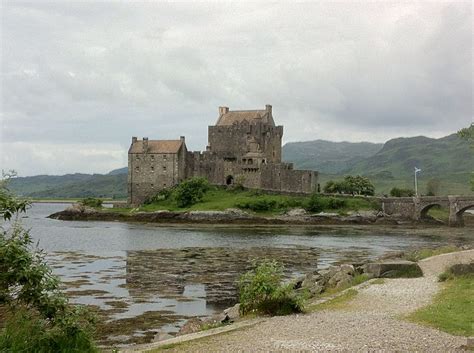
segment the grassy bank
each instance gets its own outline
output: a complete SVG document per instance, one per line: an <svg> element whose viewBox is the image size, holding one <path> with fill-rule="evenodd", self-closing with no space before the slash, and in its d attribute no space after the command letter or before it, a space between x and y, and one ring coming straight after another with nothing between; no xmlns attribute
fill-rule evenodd
<svg viewBox="0 0 474 353"><path fill-rule="evenodd" d="M410 316L409 320L428 325L449 333L457 335L468 336L474 335L474 327L472 314L474 311L474 275L465 275L467 276L456 277L446 282L443 289L435 298L432 304L417 311Z"/></svg>
<svg viewBox="0 0 474 353"><path fill-rule="evenodd" d="M278 214L293 208L305 208L310 200L310 196L295 196L266 194L254 191L241 191L229 190L218 188L211 188L204 196L202 201L191 206L182 208L178 207L176 201L171 198L158 201L151 204L141 206L138 210L150 212L159 210L180 211L222 211L229 208L237 208L263 215ZM321 196L322 211L344 214L350 211L377 209L377 205L373 201L360 197L325 197ZM129 209L113 209L118 212L125 211L129 211ZM336 202L332 200L341 200Z"/></svg>

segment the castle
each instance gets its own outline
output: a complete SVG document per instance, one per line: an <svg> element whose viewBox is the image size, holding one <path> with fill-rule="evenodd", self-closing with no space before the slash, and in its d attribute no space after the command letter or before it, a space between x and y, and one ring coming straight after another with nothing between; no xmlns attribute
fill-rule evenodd
<svg viewBox="0 0 474 353"><path fill-rule="evenodd" d="M154 195L161 189L172 187L186 179L197 176L206 178L213 185L231 185L237 182L247 188L296 193L310 193L315 190L318 178L318 172L303 170L293 170L293 163L281 163L283 126L276 126L272 114L272 106L267 104L265 110L230 111L228 107L219 107L219 115L216 125L208 127L208 145L205 152L188 152L183 135L179 140L149 140L146 136L140 141L134 136L128 152L128 203L139 206L147 197Z"/></svg>

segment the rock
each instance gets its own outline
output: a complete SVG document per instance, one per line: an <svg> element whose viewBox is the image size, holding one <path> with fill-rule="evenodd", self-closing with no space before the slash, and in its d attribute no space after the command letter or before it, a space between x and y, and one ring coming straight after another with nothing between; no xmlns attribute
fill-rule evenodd
<svg viewBox="0 0 474 353"><path fill-rule="evenodd" d="M372 277L399 278L422 277L423 275L422 271L418 264L414 262L403 260L389 260L385 261L366 264L364 270L365 273Z"/></svg>
<svg viewBox="0 0 474 353"><path fill-rule="evenodd" d="M191 318L181 327L178 333L178 335L183 335L192 333L200 331L202 326L204 323L201 319L197 318Z"/></svg>
<svg viewBox="0 0 474 353"><path fill-rule="evenodd" d="M287 216L294 217L299 216L303 216L307 215L307 211L305 209L301 208L293 208L295 209L291 209L284 214Z"/></svg>
<svg viewBox="0 0 474 353"><path fill-rule="evenodd" d="M334 276L330 278L328 282L328 286L331 287L339 288L350 285L352 281L353 277L353 276L343 271L338 271Z"/></svg>
<svg viewBox="0 0 474 353"><path fill-rule="evenodd" d="M472 263L464 264L456 264L450 267L449 272L456 276L460 276L464 275L473 274L474 272L474 262L470 262Z"/></svg>
<svg viewBox="0 0 474 353"><path fill-rule="evenodd" d="M224 310L224 314L226 315L228 321L232 322L240 318L240 303L237 303L237 304L231 307Z"/></svg>
<svg viewBox="0 0 474 353"><path fill-rule="evenodd" d="M169 339L174 338L173 336L165 332L158 332L160 333L156 334L153 340L154 342L161 341Z"/></svg>

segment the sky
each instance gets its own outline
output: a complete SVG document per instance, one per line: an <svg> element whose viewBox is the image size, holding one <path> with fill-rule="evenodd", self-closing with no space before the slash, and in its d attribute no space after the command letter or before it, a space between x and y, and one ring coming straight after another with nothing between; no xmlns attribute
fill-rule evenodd
<svg viewBox="0 0 474 353"><path fill-rule="evenodd" d="M473 80L473 19L471 1L446 2L381 1L341 2L171 2L109 1L27 2L2 0L0 4L0 81L0 169L15 169L20 176L43 174L88 173L103 173L126 165L128 148L133 136L155 139L176 139L185 134L188 150L204 150L207 142L207 126L216 123L219 106L228 106L231 110L264 109L265 104L272 104L275 123L284 126L284 142L314 140L386 142L389 138L420 135L442 137L470 124L473 118L472 84Z"/></svg>

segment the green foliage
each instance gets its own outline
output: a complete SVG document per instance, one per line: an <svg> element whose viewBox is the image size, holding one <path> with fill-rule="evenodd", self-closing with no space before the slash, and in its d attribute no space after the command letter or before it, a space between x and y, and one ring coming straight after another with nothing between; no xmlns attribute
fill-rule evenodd
<svg viewBox="0 0 474 353"><path fill-rule="evenodd" d="M85 206L91 207L98 208L102 207L103 201L103 200L95 198L90 197L81 200L80 203L81 204Z"/></svg>
<svg viewBox="0 0 474 353"><path fill-rule="evenodd" d="M8 184L12 178L16 177L16 172L12 170L6 173L2 171L2 178L0 181L0 217L6 220L10 220L13 215L21 212L25 212L29 204L29 202L25 200L19 200L10 192L8 188Z"/></svg>
<svg viewBox="0 0 474 353"><path fill-rule="evenodd" d="M237 202L236 207L243 209L248 209L256 212L269 211L281 208L282 204L279 204L275 199L267 198L257 198L257 199L245 201L245 202L238 203Z"/></svg>
<svg viewBox="0 0 474 353"><path fill-rule="evenodd" d="M312 194L307 203L305 206L305 209L310 212L314 212L314 213L323 211L326 208L327 204L326 199L325 199L317 194Z"/></svg>
<svg viewBox="0 0 474 353"><path fill-rule="evenodd" d="M426 195L429 196L434 196L438 195L440 190L441 184L440 180L436 178L433 178L429 180L426 185Z"/></svg>
<svg viewBox="0 0 474 353"><path fill-rule="evenodd" d="M326 193L338 193L342 194L363 195L369 196L375 194L375 189L373 185L368 178L359 175L355 176L348 175L344 177L344 180L340 181L329 180L324 187L323 190Z"/></svg>
<svg viewBox="0 0 474 353"><path fill-rule="evenodd" d="M15 222L9 229L0 228L0 306L7 309L5 327L0 333L0 352L96 352L92 338L94 319L84 308L70 305L66 297L59 289L59 281L45 261L45 255L42 251L32 248L32 241L28 232ZM0 211L5 219L10 219L6 215L21 211L25 211L26 207L17 207L14 198L8 193L3 192L6 202L0 203ZM6 182L2 181L0 190L5 190Z"/></svg>
<svg viewBox="0 0 474 353"><path fill-rule="evenodd" d="M154 195L150 197L147 198L143 203L147 205L152 204L165 200L169 200L172 197L173 193L173 189L171 188L166 188L159 191Z"/></svg>
<svg viewBox="0 0 474 353"><path fill-rule="evenodd" d="M200 177L196 177L184 181L179 184L175 189L174 196L178 206L181 208L188 207L202 201L205 194L210 188L210 186L207 179Z"/></svg>
<svg viewBox="0 0 474 353"><path fill-rule="evenodd" d="M474 123L469 126L469 127L461 129L462 130L458 131L458 136L467 141L470 143L471 150L474 149ZM470 179L471 185L471 190L473 190L474 192L474 172L471 168L471 181Z"/></svg>
<svg viewBox="0 0 474 353"><path fill-rule="evenodd" d="M296 312L302 312L305 300L303 296L294 290L292 284L282 284L283 267L275 261L270 261L266 260L258 264L254 264L254 268L241 276L238 283L240 303L240 310L243 315L253 312L260 314L277 315L284 315Z"/></svg>
<svg viewBox="0 0 474 353"><path fill-rule="evenodd" d="M390 195L393 197L411 197L415 196L415 194L414 190L406 188L402 188L394 187L390 190Z"/></svg>

